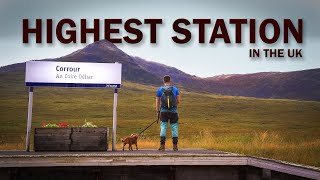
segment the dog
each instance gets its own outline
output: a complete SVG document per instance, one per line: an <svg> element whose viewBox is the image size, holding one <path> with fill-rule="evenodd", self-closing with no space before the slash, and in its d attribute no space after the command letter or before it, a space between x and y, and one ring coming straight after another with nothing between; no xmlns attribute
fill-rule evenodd
<svg viewBox="0 0 320 180"><path fill-rule="evenodd" d="M121 140L123 143L123 152L124 150L124 146L125 148L126 144L129 144L129 150L133 151L132 145L135 144L136 148L137 151L138 149L137 143L138 135L136 134L130 134L132 135L125 138L126 139L121 139Z"/></svg>

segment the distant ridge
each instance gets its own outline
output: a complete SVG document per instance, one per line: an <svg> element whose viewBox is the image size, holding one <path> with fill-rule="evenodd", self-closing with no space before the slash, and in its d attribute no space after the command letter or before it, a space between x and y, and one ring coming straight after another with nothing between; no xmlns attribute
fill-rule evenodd
<svg viewBox="0 0 320 180"><path fill-rule="evenodd" d="M143 59L139 57L130 56L122 51L109 41L105 40L101 40L91 44L82 49L76 51L68 55L52 59L44 59L42 60L73 62L88 62L109 63L118 62L123 64L123 80L143 84L148 84L158 86L162 84L162 77L165 75L171 75L175 84L178 86L190 91L208 92L217 94L237 96L242 96L264 98L282 98L320 101L320 68L300 71L286 72L266 72L247 74L238 74L222 75L206 78L202 78L188 74L176 68ZM25 63L19 63L6 66L0 68L0 75L3 73L19 73L24 74L25 70Z"/></svg>

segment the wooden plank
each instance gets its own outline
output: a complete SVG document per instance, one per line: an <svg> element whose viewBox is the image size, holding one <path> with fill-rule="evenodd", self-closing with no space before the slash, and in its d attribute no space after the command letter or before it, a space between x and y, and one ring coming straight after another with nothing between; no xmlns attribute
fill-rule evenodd
<svg viewBox="0 0 320 180"><path fill-rule="evenodd" d="M40 140L36 139L35 141L36 143L34 144L51 144L62 143L66 143L70 144L71 142L71 140L70 139L66 139L62 140L64 139L58 140L55 139L53 140L48 139L50 140Z"/></svg>
<svg viewBox="0 0 320 180"><path fill-rule="evenodd" d="M106 146L107 142L108 141L103 141L99 140L101 141L90 141L92 142L88 141L84 142L85 141L75 141L74 143L74 141L70 144L73 145L81 145L81 144L85 146L85 145L96 146Z"/></svg>
<svg viewBox="0 0 320 180"><path fill-rule="evenodd" d="M106 138L107 136L107 134L100 134L86 133L79 133L77 134L71 134L72 139L73 138L87 137L91 136L89 137L94 137L95 138L99 137L104 138L102 137Z"/></svg>
<svg viewBox="0 0 320 180"><path fill-rule="evenodd" d="M35 128L35 134L70 134L71 132L71 128Z"/></svg>
<svg viewBox="0 0 320 180"><path fill-rule="evenodd" d="M85 128L79 127L81 128L72 128L73 133L81 133L85 132L90 133L108 133L108 128Z"/></svg>
<svg viewBox="0 0 320 180"><path fill-rule="evenodd" d="M107 141L107 136L71 136L72 141L94 141L103 140Z"/></svg>
<svg viewBox="0 0 320 180"><path fill-rule="evenodd" d="M34 149L36 152L45 151L68 151L70 150L70 146L67 144L54 144L50 145L42 145L38 146L36 145L35 144Z"/></svg>
<svg viewBox="0 0 320 180"><path fill-rule="evenodd" d="M70 143L72 141L69 139L48 139L50 138L46 139L37 139L36 137L35 142L38 143L54 143L52 144L60 142L66 142Z"/></svg>
<svg viewBox="0 0 320 180"><path fill-rule="evenodd" d="M42 140L46 140L53 139L51 140L57 139L55 140L66 139L64 140L70 139L70 135L67 134L63 135L47 134L49 135L43 134L35 134L35 139Z"/></svg>

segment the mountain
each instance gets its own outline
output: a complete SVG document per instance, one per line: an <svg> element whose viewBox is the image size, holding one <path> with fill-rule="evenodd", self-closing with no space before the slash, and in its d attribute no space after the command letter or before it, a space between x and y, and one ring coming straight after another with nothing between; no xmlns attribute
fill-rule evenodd
<svg viewBox="0 0 320 180"><path fill-rule="evenodd" d="M108 63L112 63L117 62L122 63L122 67L123 79L124 80L146 84L155 84L161 82L161 78L160 78L155 75L148 72L140 67L139 64L135 63L134 58L128 55L119 49L112 43L106 40L102 40L91 44L82 49L76 51L68 55L61 57L53 59L44 59L42 60L52 61L75 62L85 62ZM25 71L25 63L18 63L20 64L15 64L3 67L0 68L0 73L7 72L21 71Z"/></svg>
<svg viewBox="0 0 320 180"><path fill-rule="evenodd" d="M206 78L201 78L187 74L175 68L166 66L165 65L154 62L147 61L138 57L135 57L135 61L144 69L149 72L155 74L159 77L161 77L166 74L171 74L176 82L183 85L186 89L190 89L196 91L204 91L223 95L242 96L264 98L285 98L290 99L313 100L320 101L320 68L300 71L286 72L266 72L247 74L234 74L222 75Z"/></svg>
<svg viewBox="0 0 320 180"><path fill-rule="evenodd" d="M240 74L228 75L223 75L206 78L211 84L213 91L217 93L224 94L239 96L249 96L263 98L281 98L294 99L313 100L320 101L320 68L314 69L300 71L288 72L266 72L238 75ZM215 87L212 86L219 86Z"/></svg>
<svg viewBox="0 0 320 180"><path fill-rule="evenodd" d="M177 84L187 90L198 91L204 91L211 92L210 88L206 82L201 78L186 73L176 68L164 65L164 64L159 63L145 60L139 57L134 57L134 61L143 69L148 72L153 74L162 79L162 77L166 75L170 75L172 77L174 84Z"/></svg>
<svg viewBox="0 0 320 180"><path fill-rule="evenodd" d="M112 43L106 40L102 40L91 44L82 49L70 54L66 56L55 59L56 61L79 62L87 62L108 63L112 63L117 62L122 63L122 67L123 79L124 80L146 84L154 84L162 80L155 75L150 73L139 67L139 64L135 63L132 57L128 55L119 49Z"/></svg>
<svg viewBox="0 0 320 180"><path fill-rule="evenodd" d="M166 65L146 60L139 57L130 56L119 49L113 44L106 40L102 40L91 44L82 49L76 51L68 55L53 59L45 59L43 60L74 62L88 62L111 63L118 62L123 64L123 80L143 84L147 84L159 86L164 75L171 75L175 84L184 89L191 91L206 92L226 95L239 96L244 96L264 98L285 98L292 99L313 100L320 101L320 69L315 69L291 72L267 72L248 74L240 74L222 75L206 78L202 78L188 74L176 68L167 66ZM25 69L25 63L20 63L1 67L0 70L0 75L3 73L24 73Z"/></svg>

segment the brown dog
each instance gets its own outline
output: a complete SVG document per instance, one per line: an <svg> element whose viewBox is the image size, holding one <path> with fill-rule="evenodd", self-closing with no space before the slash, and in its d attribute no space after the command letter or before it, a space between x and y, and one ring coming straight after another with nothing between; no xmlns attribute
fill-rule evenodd
<svg viewBox="0 0 320 180"><path fill-rule="evenodd" d="M133 151L132 146L134 143L136 147L136 150L138 150L137 142L138 136L137 134L130 134L132 135L125 138L126 139L121 139L121 140L123 143L123 152L124 150L124 146L125 148L126 144L129 144L129 150Z"/></svg>

